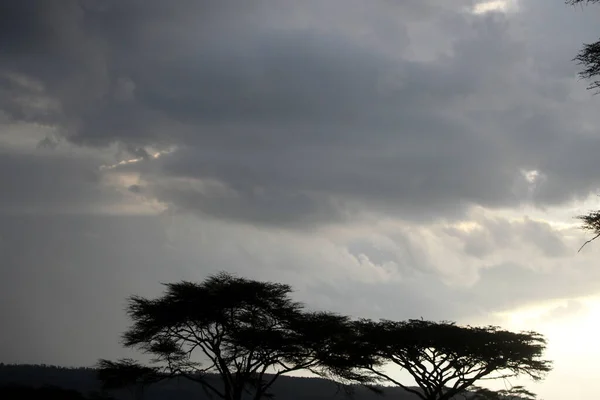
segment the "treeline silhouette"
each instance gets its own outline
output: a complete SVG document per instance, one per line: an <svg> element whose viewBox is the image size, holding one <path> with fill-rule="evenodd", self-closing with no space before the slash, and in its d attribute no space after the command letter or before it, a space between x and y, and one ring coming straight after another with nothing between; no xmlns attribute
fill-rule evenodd
<svg viewBox="0 0 600 400"><path fill-rule="evenodd" d="M101 382L97 376L97 370L92 368L70 368L42 365L0 365L0 400L13 400L80 399L99 400L103 398L108 399L129 400L135 398L135 392L126 388L118 390L103 391ZM282 377L274 384L273 391L275 399L292 400L332 400L348 398L345 391L340 391L336 384L327 379L307 377ZM197 384L186 379L174 379L150 385L144 392L144 400L206 400L211 399L205 392L198 391ZM416 396L400 388L388 387L382 389L384 398L403 400L416 400ZM358 387L353 395L353 400L382 400L381 396L367 389ZM220 379L218 375L209 377L216 385ZM52 397L58 393L65 397ZM74 393L81 397L72 397Z"/></svg>
<svg viewBox="0 0 600 400"><path fill-rule="evenodd" d="M165 292L159 298L129 297L127 312L133 324L123 333L122 344L152 357L153 363L145 366L132 359L99 360L99 376L104 389L133 388L137 397L142 399L146 387L165 380L185 379L197 384L198 391L225 400L260 399L274 397L275 383L283 376L298 371L309 372L328 379L350 394L358 386L380 394L382 385L393 385L411 393L423 400L449 400L460 396L484 400L525 397L533 400L536 395L520 387L499 391L491 391L475 386L482 379L505 379L523 375L539 381L551 370L551 362L542 358L546 345L545 337L535 332L510 332L494 326L477 327L460 326L448 321L437 322L422 320L401 321L357 319L331 312L307 310L304 304L293 300L291 287L285 284L247 279L222 272L197 283L185 281L165 284ZM398 369L409 373L419 387L414 387L394 374Z"/></svg>

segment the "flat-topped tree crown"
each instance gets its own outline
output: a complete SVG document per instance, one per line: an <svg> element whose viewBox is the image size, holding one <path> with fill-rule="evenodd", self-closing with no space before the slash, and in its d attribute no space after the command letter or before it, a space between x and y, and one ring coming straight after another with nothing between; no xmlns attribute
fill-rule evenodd
<svg viewBox="0 0 600 400"><path fill-rule="evenodd" d="M420 320L412 320L399 322L384 320L378 322L367 320L363 320L358 323L357 331L363 343L363 352L367 349L374 355L376 362L356 368L349 368L350 375L342 375L342 379L352 375L366 377L375 383L392 383L414 393L424 400L447 400L458 394L463 393L477 381L485 379L497 379L525 375L537 380L542 379L551 368L551 362L541 359L546 343L542 336L534 332L510 332L492 326L484 327L459 326L451 322L435 322ZM419 391L393 377L384 366L394 365L408 372L419 386ZM351 347L345 351L354 352Z"/></svg>
<svg viewBox="0 0 600 400"><path fill-rule="evenodd" d="M225 273L219 273L200 283L184 282L165 284L166 292L155 300L133 295L129 300L127 311L134 324L123 334L124 346L137 348L154 357L153 362L160 372L169 376L181 376L198 382L210 393L222 399L239 400L245 393L256 399L266 396L269 389L278 376L293 371L303 369L316 369L323 365L332 346L326 343L347 328L348 318L328 313L306 313L302 304L292 300L290 296L292 290L289 285L245 279ZM206 377L210 373L220 374L223 383L220 387Z"/></svg>
<svg viewBox="0 0 600 400"><path fill-rule="evenodd" d="M288 319L296 317L302 309L301 303L293 302L289 296L292 291L290 285L257 281L236 277L226 273L222 273L210 277L200 284L186 281L166 284L166 293L160 298L151 300L136 296L129 298L128 314L135 323L124 335L125 346L133 346L143 342L149 337L168 326L172 327L193 324L200 328L229 329L220 333L231 335L233 329L240 329L244 327L267 327L274 328Z"/></svg>

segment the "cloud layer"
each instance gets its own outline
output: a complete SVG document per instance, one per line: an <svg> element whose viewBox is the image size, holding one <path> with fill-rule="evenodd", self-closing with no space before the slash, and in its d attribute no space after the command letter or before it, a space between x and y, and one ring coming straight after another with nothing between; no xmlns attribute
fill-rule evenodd
<svg viewBox="0 0 600 400"><path fill-rule="evenodd" d="M131 294L154 295L161 290L159 282L201 278L223 269L251 277L290 283L310 306L370 317L452 319L463 322L502 323L501 312L560 300L568 304L547 316L551 321L578 308L579 298L598 293L597 250L592 246L575 255L584 238L571 217L598 205L594 195L600 182L596 166L600 146L598 102L577 78L577 66L571 61L581 43L596 40L598 9L589 7L584 14L557 1L510 1L494 7L469 0L336 0L178 1L176 7L160 0L48 1L22 0L0 4L0 299L13 307L0 311L5 328L0 336L0 359L89 365L97 358L123 355L117 340L126 323L122 310L124 298Z"/></svg>
<svg viewBox="0 0 600 400"><path fill-rule="evenodd" d="M192 210L215 217L269 225L304 226L352 219L362 210L391 213L413 220L460 216L472 205L496 208L531 203L546 207L585 197L598 185L597 174L591 174L599 144L593 133L596 113L582 114L596 104L583 94L568 57L548 64L548 45L537 35L529 34L526 23L537 22L535 2L526 3L517 14L468 13L469 1L447 7L438 2L352 2L353 7L332 1L280 4L261 0L250 6L188 1L173 9L160 2L128 2L70 2L12 5L3 14L4 57L0 61L4 110L13 120L55 124L60 135L79 145L102 146L118 143L136 156L153 149L177 148L170 155L126 167L140 174L144 184L135 185L136 192L179 209ZM558 11L550 5L544 15Z"/></svg>

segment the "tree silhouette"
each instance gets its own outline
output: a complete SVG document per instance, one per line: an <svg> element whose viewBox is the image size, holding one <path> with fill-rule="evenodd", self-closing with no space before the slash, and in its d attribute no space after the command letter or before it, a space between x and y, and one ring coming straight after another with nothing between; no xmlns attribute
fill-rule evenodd
<svg viewBox="0 0 600 400"><path fill-rule="evenodd" d="M210 277L200 284L185 282L166 284L166 291L162 297L151 299L135 296L129 299L127 311L134 324L123 334L124 346L135 348L153 356L152 374L168 377L183 377L199 383L207 393L226 400L240 400L245 393L256 399L270 396L269 389L280 375L302 369L308 369L318 372L327 369L327 363L334 364L337 358L332 355L334 338L348 331L349 318L329 313L305 313L301 304L290 299L290 285L251 280L221 273ZM222 378L222 387L207 378L215 373Z"/></svg>
<svg viewBox="0 0 600 400"><path fill-rule="evenodd" d="M33 387L21 385L6 385L4 386L0 386L0 397L4 400L87 400L94 397L87 397L80 393L74 390L53 386ZM107 397L103 397L102 400L112 400Z"/></svg>
<svg viewBox="0 0 600 400"><path fill-rule="evenodd" d="M529 391L522 386L514 386L509 389L504 389L496 391L484 388L477 387L473 387L469 390L471 395L468 397L464 396L466 400L536 400L537 396L533 393Z"/></svg>
<svg viewBox="0 0 600 400"><path fill-rule="evenodd" d="M132 397L138 400L143 398L144 388L148 385L159 381L165 378L165 375L160 373L158 368L143 366L131 359L122 359L116 362L102 359L98 361L98 369L97 376L101 383L103 390L108 390L126 388L132 389Z"/></svg>
<svg viewBox="0 0 600 400"><path fill-rule="evenodd" d="M574 60L584 68L579 74L583 79L593 79L592 83L589 85L588 89L592 89L596 90L600 89L600 81L593 78L600 76L600 40L595 42L584 44L582 48ZM566 4L571 5L580 5L592 3L599 3L600 0L565 0Z"/></svg>
<svg viewBox="0 0 600 400"><path fill-rule="evenodd" d="M596 79L600 76L600 40L592 43L584 43L583 47L574 59L584 69L578 74L581 78L593 81L587 88L596 90L596 95L600 89L600 80ZM600 211L596 210L584 215L576 217L582 221L582 229L590 231L595 235L592 238L583 243L578 252L582 250L587 245L600 237ZM573 6L594 3L600 3L600 0L565 0L566 4Z"/></svg>
<svg viewBox="0 0 600 400"><path fill-rule="evenodd" d="M358 351L352 346L347 346L346 351L350 353L357 351L362 354L372 353L374 357L372 364L356 366L351 362L346 370L339 370L341 378L352 380L357 376L373 383L391 383L401 387L425 400L447 400L466 391L478 381L486 379L497 379L526 375L536 380L542 379L551 368L551 362L540 359L545 348L545 341L542 336L534 332L515 333L502 330L496 327L462 327L450 322L433 322L421 320L411 320L404 322L362 320L356 323L356 333L362 343ZM388 369L383 368L391 364L408 372L419 386L420 390L408 386L392 376Z"/></svg>
<svg viewBox="0 0 600 400"><path fill-rule="evenodd" d="M583 245L579 248L578 253L588 244L594 241L600 237L600 210L590 211L588 214L578 216L577 218L582 221L582 229L587 231L591 231L594 235L592 238L583 243Z"/></svg>

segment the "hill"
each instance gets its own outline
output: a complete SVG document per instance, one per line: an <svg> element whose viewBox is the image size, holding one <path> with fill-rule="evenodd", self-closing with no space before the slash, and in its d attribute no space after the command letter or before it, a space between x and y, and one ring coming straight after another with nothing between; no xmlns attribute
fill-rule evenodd
<svg viewBox="0 0 600 400"><path fill-rule="evenodd" d="M96 377L96 370L91 368L69 368L41 365L0 365L0 386L13 385L24 385L36 387L40 387L49 385L80 392L86 394L100 391L100 383ZM317 400L348 399L345 393L339 391L335 384L327 380L318 378L290 377L283 376L278 379L272 389L276 399L289 400ZM197 384L184 380L175 380L152 385L144 391L144 400L206 400L210 399ZM358 387L352 399L356 400L372 400L386 398L397 400L416 400L418 397L400 388L384 388L384 397L379 396L363 388ZM130 391L124 390L119 392L109 393L116 398L125 400L134 398ZM219 377L215 377L216 382Z"/></svg>

